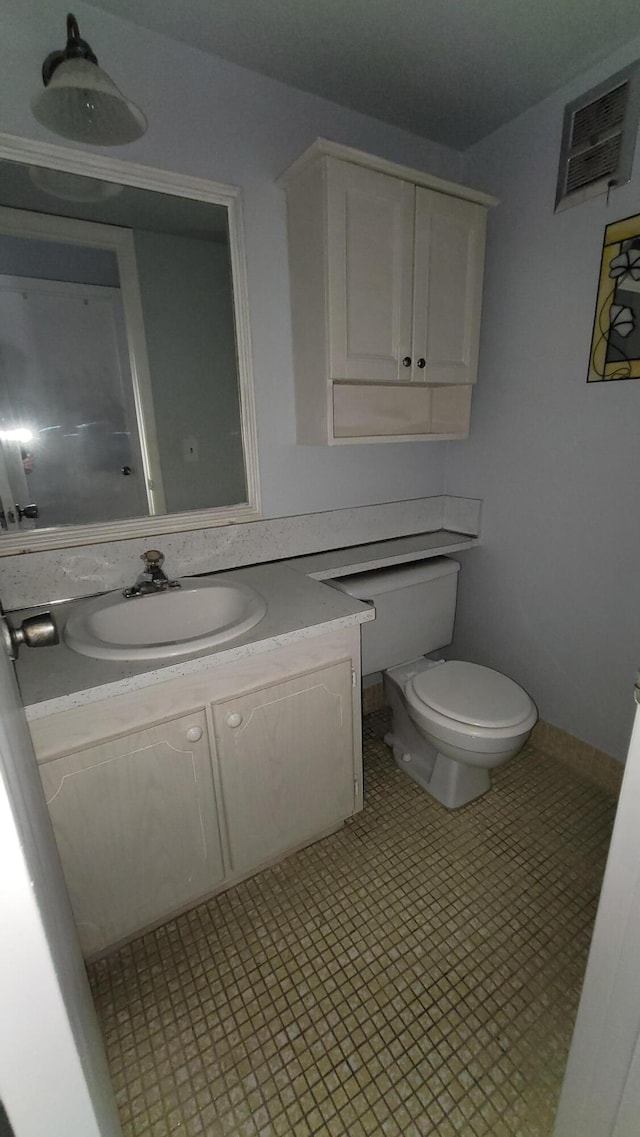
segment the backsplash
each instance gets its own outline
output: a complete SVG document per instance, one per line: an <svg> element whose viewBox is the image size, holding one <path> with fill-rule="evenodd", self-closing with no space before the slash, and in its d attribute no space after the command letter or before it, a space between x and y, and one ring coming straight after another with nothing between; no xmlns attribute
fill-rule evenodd
<svg viewBox="0 0 640 1137"><path fill-rule="evenodd" d="M141 569L139 557L146 548L159 546L165 555L167 572L172 576L213 572L444 528L475 535L479 532L481 502L477 499L439 495L430 497L279 518L209 529L14 555L0 559L0 597L3 608L7 611L84 596L125 586L133 581Z"/></svg>

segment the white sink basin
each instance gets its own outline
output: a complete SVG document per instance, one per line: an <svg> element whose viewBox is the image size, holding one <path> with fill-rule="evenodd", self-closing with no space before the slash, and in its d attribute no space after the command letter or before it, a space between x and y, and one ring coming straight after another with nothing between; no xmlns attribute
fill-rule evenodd
<svg viewBox="0 0 640 1137"><path fill-rule="evenodd" d="M263 597L250 586L221 577L204 580L181 579L179 588L125 599L121 591L83 603L68 619L64 632L64 639L68 646L78 653L100 659L140 661L178 657L239 638L259 622L265 614L267 606Z"/></svg>

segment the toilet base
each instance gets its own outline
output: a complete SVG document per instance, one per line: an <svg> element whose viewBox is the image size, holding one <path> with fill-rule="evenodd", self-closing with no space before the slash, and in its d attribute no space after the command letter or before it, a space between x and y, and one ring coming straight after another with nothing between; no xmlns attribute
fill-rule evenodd
<svg viewBox="0 0 640 1137"><path fill-rule="evenodd" d="M406 750L402 742L393 732L388 732L383 741L392 748L396 765L409 776L429 794L449 809L456 809L480 797L492 787L488 770L481 767L466 766L438 752L423 739L421 745L432 750L432 756L420 754Z"/></svg>
<svg viewBox="0 0 640 1137"><path fill-rule="evenodd" d="M481 796L492 787L488 768L463 764L439 752L418 730L407 712L402 689L395 677L386 672L383 676L386 698L392 712L392 729L384 738L385 743L392 748L395 762L402 771L407 774L423 789L448 809L456 809ZM400 682L405 682L408 677L425 667L425 659L409 662L396 670Z"/></svg>

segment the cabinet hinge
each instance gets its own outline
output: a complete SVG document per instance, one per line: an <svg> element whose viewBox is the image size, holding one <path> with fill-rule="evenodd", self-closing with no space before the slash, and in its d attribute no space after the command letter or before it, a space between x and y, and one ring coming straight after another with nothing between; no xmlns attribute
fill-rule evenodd
<svg viewBox="0 0 640 1137"><path fill-rule="evenodd" d="M357 681L357 677L355 669L352 667L351 669L352 687L356 688Z"/></svg>

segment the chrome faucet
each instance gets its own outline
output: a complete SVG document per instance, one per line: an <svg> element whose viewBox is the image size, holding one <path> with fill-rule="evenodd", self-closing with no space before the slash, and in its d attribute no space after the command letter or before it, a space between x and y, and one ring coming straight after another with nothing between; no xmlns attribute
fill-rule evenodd
<svg viewBox="0 0 640 1137"><path fill-rule="evenodd" d="M167 577L162 568L164 561L164 554L158 550L152 549L144 552L140 558L144 564L144 570L139 575L135 584L123 590L124 598L129 598L161 592L170 589L181 588L179 580L171 580Z"/></svg>

